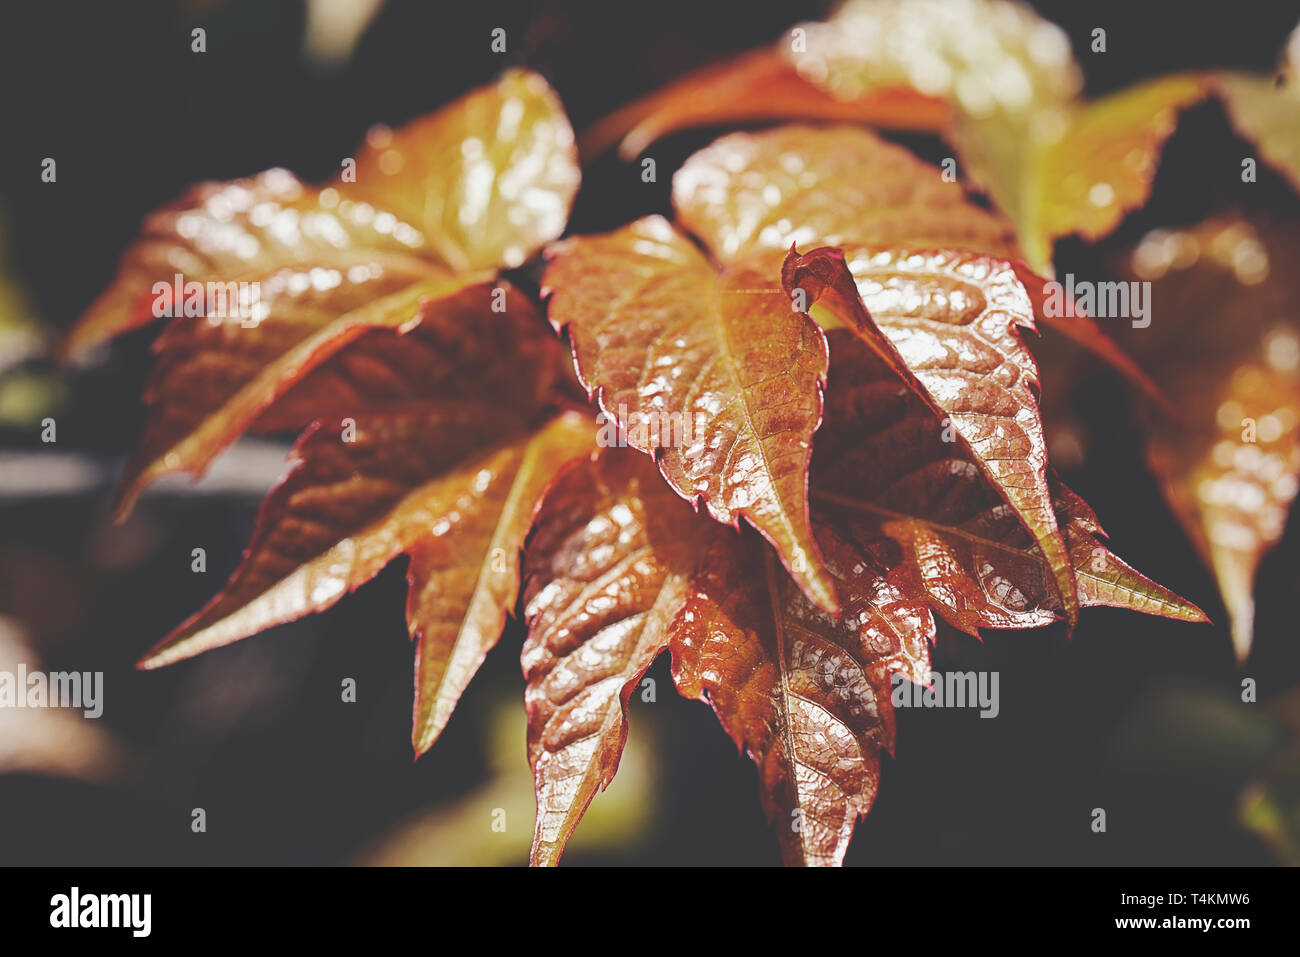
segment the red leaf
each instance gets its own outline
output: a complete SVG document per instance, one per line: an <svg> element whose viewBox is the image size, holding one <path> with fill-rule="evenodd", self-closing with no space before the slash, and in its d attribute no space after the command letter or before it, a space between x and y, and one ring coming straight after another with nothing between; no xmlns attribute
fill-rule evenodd
<svg viewBox="0 0 1300 957"><path fill-rule="evenodd" d="M833 313L834 318L866 343L933 412L971 454L972 459L1013 510L1045 555L1070 627L1077 618L1077 595L1064 538L1058 529L1047 485L1047 447L1037 406L1037 367L1015 327L1034 328L1029 299L1009 263L977 254L854 249L850 268L839 250L820 250L787 260L784 278L789 290L798 284Z"/></svg>
<svg viewBox="0 0 1300 957"><path fill-rule="evenodd" d="M692 512L660 479L645 457L610 449L568 471L547 494L527 550L525 611L530 629L522 653L528 717L528 749L535 780L538 808L531 863L554 865L594 795L612 780L627 738L627 700L654 659L668 644L667 624L685 599L686 580L710 538L735 539L735 534Z"/></svg>
<svg viewBox="0 0 1300 957"><path fill-rule="evenodd" d="M172 632L141 662L143 667L160 667L329 607L403 553L412 555L407 619L418 647L413 741L418 754L432 745L464 688L499 635L506 610L514 604L518 583L518 556L537 501L550 477L566 462L593 449L594 424L571 412L529 435L523 422L494 406L425 402L357 417L349 423L319 419L295 447L295 467L262 505L253 539L230 582L204 609Z"/></svg>

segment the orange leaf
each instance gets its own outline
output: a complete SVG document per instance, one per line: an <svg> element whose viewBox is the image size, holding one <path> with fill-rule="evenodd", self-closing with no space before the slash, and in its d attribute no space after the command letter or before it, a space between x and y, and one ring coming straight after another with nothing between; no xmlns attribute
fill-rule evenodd
<svg viewBox="0 0 1300 957"><path fill-rule="evenodd" d="M505 411L492 406L422 402L405 409L359 415L349 422L318 420L295 446L295 467L262 504L254 537L230 582L205 608L166 637L140 664L147 669L166 665L329 607L403 553L412 555L407 617L418 648L413 741L418 753L432 745L464 688L499 635L506 611L514 604L518 581L518 555L536 502L550 477L566 462L594 449L594 426L585 416L568 412L531 435Z"/></svg>
<svg viewBox="0 0 1300 957"><path fill-rule="evenodd" d="M121 518L144 486L164 473L182 470L198 477L217 454L262 416L300 428L304 414L280 415L265 410L320 364L371 329L408 330L444 310L464 323L490 318L486 296L475 302L482 316L472 315L461 294L492 282L497 268L517 266L563 230L579 179L573 135L559 102L540 75L510 69L497 81L398 131L373 129L355 161L332 186L312 190L281 169L226 184L206 184L147 220L141 237L125 254L117 279L69 335L63 351L71 356L164 313L174 320L157 344L161 358L147 398L152 412L143 448L128 471L117 506ZM499 283L491 295L506 296L508 287Z"/></svg>
<svg viewBox="0 0 1300 957"><path fill-rule="evenodd" d="M611 420L619 422L628 444L655 457L665 478L683 497L700 501L715 519L734 526L743 516L774 544L800 584L820 606L834 610L836 602L809 527L806 478L813 434L819 423L827 353L821 329L805 315L795 311L779 285L761 273L737 268L720 272L662 217L647 217L606 236L573 238L551 248L543 282L553 325L568 329L580 378Z"/></svg>
<svg viewBox="0 0 1300 957"><path fill-rule="evenodd" d="M1293 281L1300 268L1300 230L1259 225L1232 216L1183 231L1156 230L1143 239L1130 256L1124 272L1151 284L1150 301L1159 303L1160 315L1132 341L1181 413L1177 420L1149 421L1148 458L1173 509L1216 578L1231 620L1234 647L1239 660L1247 658L1253 637L1253 580L1261 557L1280 540L1300 479L1300 341Z"/></svg>
<svg viewBox="0 0 1300 957"><path fill-rule="evenodd" d="M585 131L580 142L583 157L593 157L618 141L620 157L631 160L663 136L691 127L782 119L853 121L906 130L931 131L940 128L948 118L944 103L901 86L871 90L850 98L836 97L802 78L777 50L763 48L691 73L661 90L620 109Z"/></svg>

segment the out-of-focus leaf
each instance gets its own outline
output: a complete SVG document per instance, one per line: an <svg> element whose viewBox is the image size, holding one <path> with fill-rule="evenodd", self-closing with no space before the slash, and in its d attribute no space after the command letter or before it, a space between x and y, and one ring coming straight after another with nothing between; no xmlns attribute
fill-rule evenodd
<svg viewBox="0 0 1300 957"><path fill-rule="evenodd" d="M606 414L624 426L628 444L654 456L668 482L685 498L701 501L714 519L734 526L743 516L774 544L803 589L822 607L835 609L834 594L812 536L807 507L807 466L814 432L819 424L827 357L824 335L816 323L796 310L772 274L741 267L720 271L663 217L648 217L605 236L573 238L551 248L542 287L550 294L549 315L555 327L568 329L580 378Z"/></svg>
<svg viewBox="0 0 1300 957"><path fill-rule="evenodd" d="M1024 5L996 0L847 0L828 21L799 24L807 37L806 50L787 49L787 56L805 78L843 97L858 96L880 87L906 87L953 104L955 108L974 115L1025 110L1034 100L1064 102L1076 96L1082 85L1082 76L1072 57L1068 35Z"/></svg>
<svg viewBox="0 0 1300 957"><path fill-rule="evenodd" d="M1224 101L1231 122L1240 134L1257 145L1263 158L1281 172L1300 191L1300 27L1291 34L1284 51L1280 73L1274 78L1231 72L1219 75L1215 80L1217 90Z"/></svg>
<svg viewBox="0 0 1300 957"><path fill-rule="evenodd" d="M1243 219L1212 220L1188 231L1157 231L1147 235L1129 256L1124 268L1131 277L1152 283L1150 300L1158 311L1149 329L1131 336L1136 351L1182 413L1180 421L1152 421L1147 455L1169 502L1216 577L1231 620L1234 645L1240 660L1248 656L1253 634L1253 579L1261 557L1281 536L1300 478L1300 331L1293 279L1300 270L1300 233L1290 228L1257 227Z"/></svg>
<svg viewBox="0 0 1300 957"><path fill-rule="evenodd" d="M527 859L533 831L515 823L529 818L534 802L533 780L527 763L519 753L519 742L526 737L526 719L514 696L501 699L493 708L485 758L488 765L486 782L448 805L437 805L392 828L377 845L363 853L357 863L367 866L516 866ZM583 827L568 847L568 853L634 851L644 842L653 816L646 809L656 807L664 789L664 778L656 766L656 735L653 721L639 720L631 728L619 765L619 787L606 795L585 813Z"/></svg>
<svg viewBox="0 0 1300 957"><path fill-rule="evenodd" d="M1024 231L1048 241L1075 233L1090 241L1106 236L1119 224L1125 213L1146 203L1162 146L1176 126L1178 112L1205 97L1208 80L1193 74L1173 74L1142 83L1074 108L1063 135L1043 150L1036 178L1037 221L1031 219Z"/></svg>
<svg viewBox="0 0 1300 957"><path fill-rule="evenodd" d="M1205 96L1206 80L1186 74L1161 78L1088 104L1076 100L1083 81L1064 32L1023 5L994 0L852 0L827 22L807 24L807 51L789 54L803 77L841 95L859 95L879 87L904 85L949 103L954 119L947 132L972 178L1014 223L1026 261L1038 273L1051 275L1052 241L1076 232L1090 239L1109 233L1128 210L1141 205L1148 195L1160 147L1173 129L1177 111Z"/></svg>
<svg viewBox="0 0 1300 957"><path fill-rule="evenodd" d="M735 539L735 534L691 510L660 478L644 456L610 450L568 471L547 493L527 550L525 608L529 631L522 653L528 721L528 749L535 780L537 816L531 863L554 866L592 798L613 779L627 736L626 705L642 676L669 641L668 624L684 602L686 585L702 551L713 538Z"/></svg>
<svg viewBox="0 0 1300 957"><path fill-rule="evenodd" d="M0 425L30 428L56 411L65 398L64 385L45 370L19 368L26 362L44 354L47 347L47 337L34 313L21 285L10 272L6 250L5 219L0 208Z"/></svg>
<svg viewBox="0 0 1300 957"><path fill-rule="evenodd" d="M373 205L417 226L427 245L427 254L459 273L521 266L534 252L563 232L580 180L574 134L559 99L544 78L529 70L511 69L495 83L475 91L440 110L394 131L372 129L357 159L356 191Z"/></svg>
<svg viewBox="0 0 1300 957"><path fill-rule="evenodd" d="M572 132L553 92L537 74L512 69L499 80L400 130L372 129L364 148L331 186L310 189L282 169L226 184L204 184L174 205L152 215L123 259L117 278L77 325L64 344L65 355L77 355L112 336L166 313L175 317L158 344L159 366L148 395L152 414L143 449L127 473L119 503L123 515L143 486L166 472L183 470L198 476L217 454L312 369L373 328L408 331L445 311L460 321L488 321L488 293L505 296L505 286L488 289L497 268L518 266L543 244L561 234L579 179ZM480 290L481 316L464 316L466 290Z"/></svg>
<svg viewBox="0 0 1300 957"><path fill-rule="evenodd" d="M1269 771L1245 790L1240 803L1240 821L1265 841L1284 864L1300 865L1300 689L1293 689L1271 706L1269 715L1280 723L1288 737L1290 746Z"/></svg>
<svg viewBox="0 0 1300 957"><path fill-rule="evenodd" d="M1112 232L1127 211L1142 205L1149 194L1161 147L1175 127L1178 112L1206 95L1206 80L1190 75L1171 75L1130 88L1091 103L1039 103L1022 112L959 117L951 136L973 179L1013 221L1027 262L1036 273L1052 275L1052 243L1058 238L1076 233L1093 240Z"/></svg>
<svg viewBox="0 0 1300 957"><path fill-rule="evenodd" d="M0 775L34 774L97 781L111 780L118 773L128 756L120 743L98 721L85 719L80 712L60 707L7 707L0 707ZM14 675L21 667L34 675L44 666L18 621L0 615L0 666L12 684ZM24 700L30 689L18 684L15 692ZM102 680L97 691L99 705L104 705ZM82 700L89 705L92 689L87 689Z"/></svg>
<svg viewBox="0 0 1300 957"><path fill-rule="evenodd" d="M809 50L798 59L801 74L832 89L870 89L880 83L906 82L918 90L941 97L953 107L953 121L946 133L958 149L966 175L991 195L999 209L1014 222L1026 260L1038 273L1050 272L1050 245L1036 229L1033 207L1040 189L1036 170L1043 146L1064 132L1069 105L1083 86L1066 33L1023 5L994 0L851 0L824 24L809 24Z"/></svg>
<svg viewBox="0 0 1300 957"><path fill-rule="evenodd" d="M661 137L688 127L782 119L851 121L904 130L935 131L949 118L945 103L904 86L883 84L854 96L839 96L803 79L778 48L757 50L691 73L659 91L618 110L586 131L580 140L584 157L598 154L617 141L621 158L632 159ZM794 36L779 42L782 49L794 42Z"/></svg>
<svg viewBox="0 0 1300 957"><path fill-rule="evenodd" d="M565 413L534 433L500 406L423 402L404 410L358 415L349 423L319 419L295 446L296 467L262 504L253 540L229 584L205 608L166 637L141 663L156 668L331 606L402 553L410 554L408 620L417 645L416 699L413 741L418 752L432 745L461 692L498 636L507 610L513 606L518 582L518 553L544 483L567 461L594 449L594 424L577 413Z"/></svg>

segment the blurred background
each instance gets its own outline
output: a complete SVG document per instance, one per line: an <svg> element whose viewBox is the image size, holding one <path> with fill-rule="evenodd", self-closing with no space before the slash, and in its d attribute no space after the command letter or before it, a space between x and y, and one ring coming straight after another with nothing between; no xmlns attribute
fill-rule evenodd
<svg viewBox="0 0 1300 957"><path fill-rule="evenodd" d="M533 826L533 799L524 748L519 626L511 625L430 755L411 761L411 650L403 622L403 560L329 612L155 673L133 671L135 658L224 584L249 536L257 502L282 471L284 446L242 441L200 486L168 482L144 498L126 525L111 526L106 512L113 483L144 422L140 403L153 329L123 338L92 367L59 374L39 356L42 340L67 327L107 283L143 215L200 179L229 179L279 164L310 180L330 176L374 122L397 124L442 105L515 63L541 70L557 89L577 130L699 65L773 41L795 22L825 16L827 3L421 2L417 0L217 0L213 2L10 5L0 26L0 466L0 667L104 672L104 717L94 722L61 711L0 711L0 863L524 864ZM1072 350L1034 342L1067 424L1052 439L1063 478L1093 505L1125 560L1206 609L1215 625L1185 625L1108 609L1087 609L1072 640L1058 627L971 640L941 627L935 670L999 670L1002 713L990 722L971 710L900 710L897 760L886 761L880 797L849 850L848 864L1262 864L1300 861L1300 781L1295 748L1300 722L1300 649L1292 600L1300 584L1296 520L1258 573L1255 649L1243 673L1235 666L1218 593L1147 473L1127 391L1114 377ZM759 808L753 765L737 754L706 706L677 698L662 660L654 666L655 702L631 701L632 736L617 780L592 806L565 858L568 864L777 864L778 849ZM1092 96L1171 70L1230 67L1269 73L1298 13L1283 4L1234 3L1220 16L1192 17L1175 4L1033 4L1070 34ZM1249 191L1205 170L1238 168L1245 152L1214 101L1187 112L1166 149L1151 203L1099 249L1068 241L1057 247L1058 270L1096 274L1106 257L1156 226L1185 225L1231 207L1297 214L1294 194L1267 169ZM660 182L642 184L639 167L604 154L586 170L570 231L604 231L647 213L669 213L670 172L721 129L677 133L654 147ZM933 162L948 152L934 137L895 137ZM1088 53L1092 27L1108 28L1107 54ZM1258 680L1259 703L1240 702L1241 675ZM507 29L508 54L488 51L493 28ZM57 158L57 184L40 183L40 161ZM56 418L57 443L42 444L40 420ZM207 53L190 52L190 30L206 29ZM1107 834L1088 828L1095 807L1107 809ZM207 550L207 574L190 571L194 547ZM357 679L357 702L340 701L342 679ZM191 833L192 809L206 810L207 833Z"/></svg>

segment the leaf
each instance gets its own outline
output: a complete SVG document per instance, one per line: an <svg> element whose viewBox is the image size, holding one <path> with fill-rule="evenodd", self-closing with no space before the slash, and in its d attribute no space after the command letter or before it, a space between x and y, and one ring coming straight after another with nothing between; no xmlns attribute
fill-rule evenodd
<svg viewBox="0 0 1300 957"><path fill-rule="evenodd" d="M543 77L529 70L509 69L493 84L474 91L444 108L392 132L372 130L357 159L356 184L358 192L376 206L412 222L422 230L432 254L458 273L522 265L533 253L563 232L580 179L574 134L559 99Z"/></svg>
<svg viewBox="0 0 1300 957"><path fill-rule="evenodd" d="M938 420L867 345L842 329L830 333L836 389L828 395L827 420L813 460L814 528L844 611L837 619L812 605L763 544L702 519L658 481L645 457L610 448L571 469L546 493L526 555L526 611L530 629L523 656L539 814L532 861L553 865L593 796L612 781L626 732L628 698L664 646L672 651L674 680L683 695L709 700L732 739L758 763L763 801L789 863L837 864L842 858L857 818L869 809L878 785L880 749L893 749L892 676L929 683L928 645L936 632L932 609L971 634L983 627L1038 627L1056 620L1062 610L1041 552L958 443L944 441ZM1063 486L1054 485L1054 501L1070 547L1081 602L1203 622L1200 610L1134 571L1102 544L1100 524L1085 503Z"/></svg>
<svg viewBox="0 0 1300 957"><path fill-rule="evenodd" d="M196 186L180 199L146 217L139 236L124 254L114 281L79 320L60 347L64 359L78 358L115 336L147 324L172 312L184 318L187 293L182 284L181 302L168 295L177 275L194 284L267 282L278 275L284 276L275 292L289 301L290 280L298 298L310 292L323 301L331 288L355 308L360 288L369 296L379 284L385 294L423 279L449 278L450 270L427 255L425 239L415 226L341 196L341 185L315 190L284 169L271 169L254 177ZM200 292L194 312L227 314L253 328L265 319L252 303L238 303L236 288ZM311 275L311 266L328 272Z"/></svg>
<svg viewBox="0 0 1300 957"><path fill-rule="evenodd" d="M492 286L473 287L455 296L406 332L369 330L295 384L256 420L254 430L261 432L299 430L317 416L337 416L402 407L417 399L482 401L520 410L536 410L559 389L558 378L571 368L567 352L546 326L531 299L502 278Z"/></svg>
<svg viewBox="0 0 1300 957"><path fill-rule="evenodd" d="M1142 205L1148 197L1160 148L1174 128L1177 112L1206 96L1207 79L1189 74L1164 76L1087 104L1077 100L1083 82L1066 33L1021 4L984 0L956 4L934 0L850 0L826 23L807 24L807 53L790 55L804 77L830 91L856 96L881 87L906 86L949 103L954 118L946 133L971 177L1015 224L1024 257L1035 272L1050 275L1053 240L1076 233L1093 240L1112 232L1127 211Z"/></svg>
<svg viewBox="0 0 1300 957"><path fill-rule="evenodd" d="M205 184L146 221L142 237L126 252L117 278L77 325L63 347L72 356L162 313L176 316L158 343L159 366L147 397L152 410L144 447L127 474L119 500L120 518L143 487L164 473L183 470L199 476L215 456L306 374L370 329L408 330L443 310L465 313L462 293L489 285L497 268L518 266L543 244L561 233L579 180L572 132L555 95L538 75L513 69L499 80L400 130L373 129L355 162L355 173L321 189L308 188L282 169L226 184Z"/></svg>
<svg viewBox="0 0 1300 957"><path fill-rule="evenodd" d="M1017 258L1014 234L1006 220L971 203L958 183L944 180L939 169L917 159L913 154L866 131L843 126L824 128L789 124L765 132L728 134L692 155L673 177L672 196L679 223L703 239L715 256L724 263L751 262L766 255L778 263L792 244L804 247L856 244L970 249L1009 259Z"/></svg>
<svg viewBox="0 0 1300 957"><path fill-rule="evenodd" d="M1067 34L1025 5L992 0L848 0L827 21L800 24L807 36L806 51L787 50L787 56L805 79L847 98L881 87L908 87L945 101L972 115L1024 110L1033 102L1064 102L1076 96L1083 83L1080 71L1074 63Z"/></svg>
<svg viewBox="0 0 1300 957"><path fill-rule="evenodd" d="M417 643L413 742L417 756L433 745L463 691L502 631L507 610L513 608L520 584L520 552L543 491L566 463L590 452L594 446L590 421L575 413L567 413L527 439L508 446L474 475L471 492L456 501L456 510L445 515L411 550L407 618L410 632Z"/></svg>
<svg viewBox="0 0 1300 957"><path fill-rule="evenodd" d="M687 582L702 549L712 537L735 538L733 533L695 513L664 483L644 456L607 448L593 460L577 464L553 485L540 509L526 555L525 613L529 628L522 655L528 723L528 753L534 776L538 807L531 864L554 866L594 795L613 780L627 736L627 703L648 667L669 642L668 624L684 601Z"/></svg>
<svg viewBox="0 0 1300 957"><path fill-rule="evenodd" d="M979 627L1036 627L1053 621L1059 609L1043 555L957 444L945 441L934 417L877 355L843 329L830 333L833 382L812 471L815 528L829 568L836 577L844 613L838 622L811 606L764 551L715 542L701 559L688 602L673 627L674 678L684 696L708 698L731 736L758 763L763 799L788 863L835 864L841 861L857 818L869 810L878 786L880 749L893 747L892 676L928 684L934 608L956 626L975 633ZM1190 621L1206 620L1198 609L1132 570L1099 541L1100 528L1088 507L1062 486L1057 489L1058 509L1078 564L1079 595L1085 604L1104 604Z"/></svg>
<svg viewBox="0 0 1300 957"><path fill-rule="evenodd" d="M1176 417L1178 413L1166 395L1143 368L1108 335L1102 329L1086 309L1075 300L1066 304L1068 291L1058 283L1049 287L1049 281L1032 271L1025 263L1019 261L1013 264L1017 275L1029 296L1038 322L1059 332L1100 358L1140 390L1167 414ZM1060 308L1048 307L1048 301L1055 295L1060 295Z"/></svg>
<svg viewBox="0 0 1300 957"><path fill-rule="evenodd" d="M618 141L620 157L626 161L636 157L657 140L669 134L691 127L782 119L854 121L898 129L925 131L937 130L947 120L947 108L941 102L903 87L871 89L858 96L840 97L805 81L777 48L760 49L693 72L658 91L616 111L585 132L580 140L583 157L593 157Z"/></svg>
<svg viewBox="0 0 1300 957"><path fill-rule="evenodd" d="M1072 628L1077 618L1077 596L1066 545L1057 524L1047 483L1047 448L1037 405L1037 367L1015 326L1033 327L1032 309L1011 264L986 256L957 252L927 252L874 248L851 250L848 266L839 250L817 250L787 264L786 283L807 288L809 296L831 310L838 322L870 345L961 443L1036 541L1050 567L1066 618ZM887 357L876 341L882 329L902 359Z"/></svg>
<svg viewBox="0 0 1300 957"><path fill-rule="evenodd" d="M1067 106L1083 85L1066 33L1024 6L995 0L978 0L956 4L930 0L850 0L825 24L808 24L808 52L798 58L800 73L829 89L868 90L882 84L904 83L950 103L954 117L946 133L957 148L966 174L988 192L1015 225L1026 259L1036 272L1050 272L1050 248L1036 231L1032 208L1039 191L1035 171L1039 142L1062 131Z"/></svg>
<svg viewBox="0 0 1300 957"><path fill-rule="evenodd" d="M1053 498L1059 521L1069 545L1082 607L1107 606L1127 609L1151 615L1195 623L1208 623L1209 619L1200 609L1142 575L1112 553L1100 542L1104 534L1091 508L1075 493L1059 482L1053 484Z"/></svg>
<svg viewBox="0 0 1300 957"><path fill-rule="evenodd" d="M202 610L167 636L140 664L147 669L166 665L329 607L403 553L412 555L407 620L418 643L414 743L418 753L431 746L460 694L498 636L506 610L513 605L518 581L518 552L544 484L563 463L594 448L592 422L577 413L563 414L535 433L497 406L424 402L404 410L358 415L351 429L337 421L318 420L296 444L294 469L262 504L252 542L227 586Z"/></svg>
<svg viewBox="0 0 1300 957"><path fill-rule="evenodd" d="M1239 134L1258 146L1261 156L1287 178L1295 189L1300 190L1300 27L1291 34L1286 46L1280 72L1276 79L1226 71L1215 78L1215 87L1224 102L1230 121Z"/></svg>
<svg viewBox="0 0 1300 957"><path fill-rule="evenodd" d="M1253 580L1261 558L1280 538L1300 480L1300 337L1297 333L1294 277L1300 269L1300 231L1230 217L1181 231L1159 230L1148 234L1130 254L1124 273L1151 284L1150 301L1159 304L1159 317L1133 344L1182 413L1179 421L1149 421L1148 459L1171 506L1216 578L1231 620L1234 647L1240 661L1248 657L1253 635Z"/></svg>
<svg viewBox="0 0 1300 957"><path fill-rule="evenodd" d="M1027 262L1036 272L1050 274L1053 240L1076 233L1092 241L1110 233L1129 210L1142 206L1149 195L1160 150L1175 126L1178 112L1206 96L1207 81L1194 75L1170 75L1135 86L1087 104L1052 105L1024 114L959 119L952 134L954 142L971 169L972 176L1014 221Z"/></svg>
<svg viewBox="0 0 1300 957"><path fill-rule="evenodd" d="M735 526L742 516L774 544L803 589L821 606L833 610L836 603L809 526L806 475L813 434L821 420L821 395L827 362L824 335L816 324L793 307L773 277L743 268L718 270L662 217L648 217L605 236L572 238L551 248L543 284L553 325L568 329L580 380L631 446L654 456L665 478L684 498L701 501L714 519Z"/></svg>
<svg viewBox="0 0 1300 957"><path fill-rule="evenodd" d="M758 764L761 796L787 864L834 866L842 862L857 819L868 812L878 790L881 749L892 752L895 738L890 685L895 672L928 681L928 642L933 636L933 620L914 597L892 593L879 578L873 591L858 590L844 602L845 614L838 622L809 604L765 549L734 547L714 550L702 564L688 602L676 621L671 646L674 679L683 696L708 699L731 738ZM819 537L830 567L872 582L871 557L827 530Z"/></svg>
<svg viewBox="0 0 1300 957"><path fill-rule="evenodd" d="M885 364L845 329L830 332L834 388L829 394L825 420L812 465L812 495L816 513L850 540L866 545L887 537L901 545L904 553L883 560L888 567L904 569L916 582L898 588L918 590L949 623L973 635L982 627L1040 627L1056 619L1063 610L1041 547L1009 510L963 446L918 398L903 387ZM1081 606L1107 605L1189 621L1205 621L1199 609L1135 572L1105 547L1095 515L1073 492L1052 480L1052 503L1066 541Z"/></svg>
<svg viewBox="0 0 1300 957"><path fill-rule="evenodd" d="M654 658L672 642L674 680L684 695L709 698L729 732L761 762L764 794L788 860L799 863L838 863L857 816L869 809L878 777L878 750L894 744L888 687L893 671L926 681L933 622L922 602L893 595L889 581L867 574L862 558L825 526L818 531L823 544L834 550L837 577L849 576L843 619L836 620L811 604L760 539L734 533L695 514L665 487L642 456L607 448L592 460L574 467L547 493L528 547L526 605L530 629L522 657L528 682L529 748L538 794L538 817L532 863L554 864L593 795L612 780L626 735L627 701ZM784 670L809 698L807 706L779 694L774 676ZM821 787L793 765L816 767L830 757L834 787ZM795 806L806 813L805 839L793 841L785 836ZM867 678L849 660L835 667L820 652L838 642ZM798 631L798 641L783 648L783 636ZM784 721L791 731L772 740Z"/></svg>
<svg viewBox="0 0 1300 957"><path fill-rule="evenodd" d="M1160 403L1168 403L1145 374L1081 309L1068 318L1042 308L1044 280L1022 263L1013 228L1006 220L972 203L957 182L945 180L940 170L866 131L843 127L824 129L788 125L760 133L726 135L692 156L673 178L673 198L680 219L724 261L754 261L783 254L792 246L866 246L971 250L1013 262L1017 275L1030 293L1038 320L1055 328L1098 355ZM834 324L837 320L823 312L818 321Z"/></svg>
<svg viewBox="0 0 1300 957"><path fill-rule="evenodd" d="M1041 222L1033 230L1050 240L1075 233L1090 241L1105 237L1118 226L1126 212L1143 206L1149 194L1160 150L1175 129L1178 113L1206 96L1208 80L1195 74L1172 74L1141 83L1078 107L1072 114L1063 136L1042 152L1037 185Z"/></svg>
<svg viewBox="0 0 1300 957"><path fill-rule="evenodd" d="M456 307L447 303L462 300L466 292L488 288L456 278L423 281L372 300L368 290L356 289L348 295L358 305L334 319L324 318L339 300L319 305L307 297L293 296L276 279L272 282L273 294L284 288L274 319L263 327L246 328L241 319L182 318L171 324L157 342L158 357L144 398L152 413L141 446L125 470L113 510L119 521L126 517L143 488L163 475L183 470L198 479L218 454L259 419L260 415L297 382L300 376L366 333L386 327L398 332L421 323L425 316ZM283 413L275 413L281 421L299 429L311 421L314 411L304 419L287 420ZM477 298L486 306L486 293Z"/></svg>

